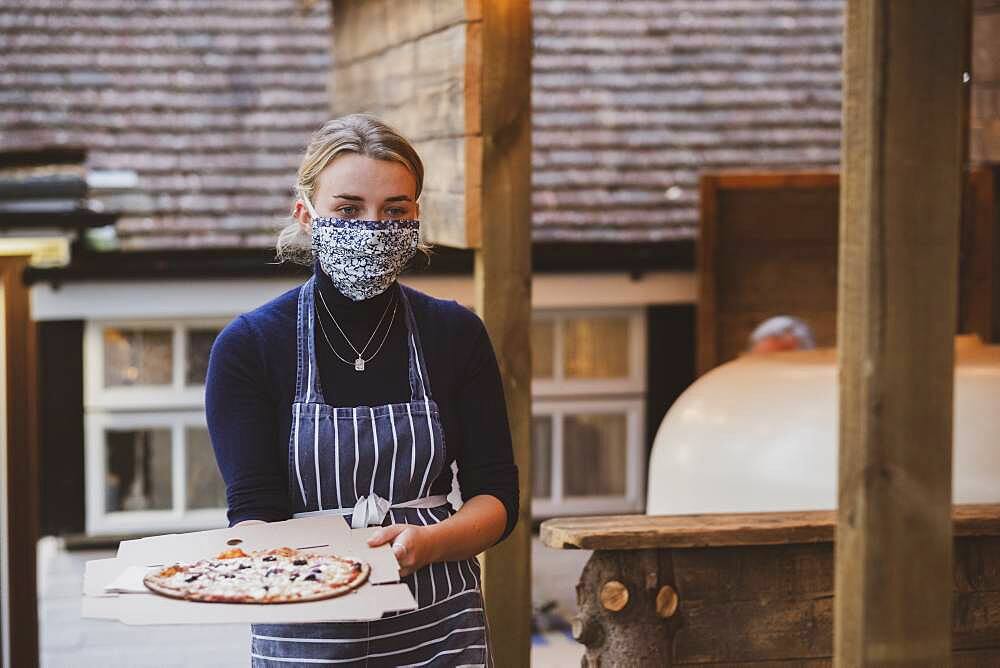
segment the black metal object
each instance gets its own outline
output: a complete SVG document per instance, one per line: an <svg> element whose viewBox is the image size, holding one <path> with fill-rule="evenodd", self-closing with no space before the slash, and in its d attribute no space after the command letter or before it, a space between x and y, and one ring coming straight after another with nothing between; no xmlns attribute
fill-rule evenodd
<svg viewBox="0 0 1000 668"><path fill-rule="evenodd" d="M32 176L23 178L10 178L0 179L0 205L12 201L31 201L56 198L78 201L86 197L87 193L87 182L82 176L61 174Z"/></svg>
<svg viewBox="0 0 1000 668"><path fill-rule="evenodd" d="M6 150L0 153L0 169L61 165L81 165L86 161L87 149L82 146L43 146L43 147L15 150Z"/></svg>
<svg viewBox="0 0 1000 668"><path fill-rule="evenodd" d="M113 224L119 218L116 213L95 211L89 208L86 199L88 185L82 170L87 151L79 147L44 147L39 149L6 151L0 152L0 229L31 230L35 229L79 231L85 229Z"/></svg>

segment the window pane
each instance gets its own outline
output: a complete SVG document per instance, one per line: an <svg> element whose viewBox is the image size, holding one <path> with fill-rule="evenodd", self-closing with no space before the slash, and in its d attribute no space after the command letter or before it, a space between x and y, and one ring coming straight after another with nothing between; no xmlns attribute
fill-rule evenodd
<svg viewBox="0 0 1000 668"><path fill-rule="evenodd" d="M188 509L213 508L227 508L225 486L217 467L207 429L203 428L187 428L186 433L186 447L185 451L187 503Z"/></svg>
<svg viewBox="0 0 1000 668"><path fill-rule="evenodd" d="M564 366L566 378L587 379L626 378L629 374L629 320L625 317L569 318L564 323Z"/></svg>
<svg viewBox="0 0 1000 668"><path fill-rule="evenodd" d="M104 375L106 387L137 385L169 385L172 381L172 332L168 330L151 330L106 328L104 332L104 342L105 364Z"/></svg>
<svg viewBox="0 0 1000 668"><path fill-rule="evenodd" d="M554 375L554 351L555 323L551 321L537 321L532 323L531 328L532 377L552 379Z"/></svg>
<svg viewBox="0 0 1000 668"><path fill-rule="evenodd" d="M547 498L551 496L551 481L553 420L551 416L535 416L532 420L532 474L533 480L532 493L534 498Z"/></svg>
<svg viewBox="0 0 1000 668"><path fill-rule="evenodd" d="M185 381L186 385L203 385L206 378L210 349L218 333L218 329L190 329L187 333L187 355Z"/></svg>
<svg viewBox="0 0 1000 668"><path fill-rule="evenodd" d="M564 419L563 445L564 459L564 487L566 496L609 495L625 495L626 486L627 448L627 423L625 414L594 414L590 415L566 415Z"/></svg>
<svg viewBox="0 0 1000 668"><path fill-rule="evenodd" d="M107 512L121 511L162 510L172 509L171 466L171 433L169 429L141 429L137 430L110 430L106 432L106 450L107 454L105 504Z"/></svg>

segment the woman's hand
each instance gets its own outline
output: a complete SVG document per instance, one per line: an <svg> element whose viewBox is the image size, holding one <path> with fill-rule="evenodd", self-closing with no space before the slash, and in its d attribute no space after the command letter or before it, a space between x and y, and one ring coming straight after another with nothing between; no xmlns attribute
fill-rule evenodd
<svg viewBox="0 0 1000 668"><path fill-rule="evenodd" d="M428 527L404 524L394 524L377 530L367 541L369 546L374 547L391 542L394 554L400 565L400 577L405 577L435 560L433 554L432 543L427 531Z"/></svg>
<svg viewBox="0 0 1000 668"><path fill-rule="evenodd" d="M391 542L393 551L400 565L400 573L403 577L433 562L469 559L493 545L502 535L506 522L506 511L501 501L490 495L478 495L467 500L457 512L449 518L436 523L425 525L396 524L378 529L368 540L368 545L373 547Z"/></svg>

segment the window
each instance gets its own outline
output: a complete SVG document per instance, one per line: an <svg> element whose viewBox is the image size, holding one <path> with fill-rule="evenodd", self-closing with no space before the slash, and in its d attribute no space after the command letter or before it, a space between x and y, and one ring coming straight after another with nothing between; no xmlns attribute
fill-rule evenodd
<svg viewBox="0 0 1000 668"><path fill-rule="evenodd" d="M85 384L87 531L95 534L194 529L225 526L225 487L218 471L204 419L204 382L211 345L224 323L216 321L176 323L147 321L141 322L88 323L85 338Z"/></svg>
<svg viewBox="0 0 1000 668"><path fill-rule="evenodd" d="M642 434L645 393L645 318L642 310L621 310L536 312L532 327L534 416L532 425L533 477L533 514L537 517L578 513L627 512L641 510L644 501L645 451Z"/></svg>

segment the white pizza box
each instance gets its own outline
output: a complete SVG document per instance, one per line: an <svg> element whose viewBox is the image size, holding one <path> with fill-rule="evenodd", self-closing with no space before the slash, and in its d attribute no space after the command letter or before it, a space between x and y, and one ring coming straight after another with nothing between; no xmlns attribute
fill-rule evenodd
<svg viewBox="0 0 1000 668"><path fill-rule="evenodd" d="M132 625L231 623L299 623L337 621L363 621L377 619L386 612L414 610L417 606L408 586L399 582L398 565L390 546L368 547L366 540L376 528L351 530L340 515L307 517L272 523L188 533L163 535L121 542L116 558L88 561L84 578L82 617L116 620ZM318 554L329 553L357 558L372 565L368 582L348 594L330 599L298 603L266 604L205 603L172 599L151 593L141 584L144 574L171 563L209 558L234 546L249 551L286 546Z"/></svg>

